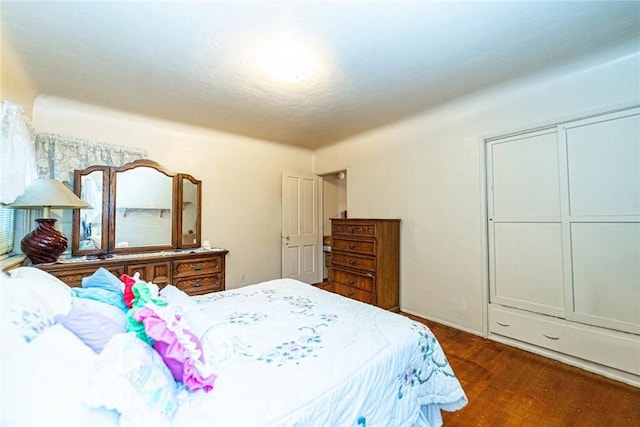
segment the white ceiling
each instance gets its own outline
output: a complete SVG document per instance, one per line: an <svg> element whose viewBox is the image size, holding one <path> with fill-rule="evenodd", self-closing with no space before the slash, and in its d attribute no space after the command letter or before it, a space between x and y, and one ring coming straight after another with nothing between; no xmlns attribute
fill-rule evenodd
<svg viewBox="0 0 640 427"><path fill-rule="evenodd" d="M534 2L380 1L376 2L318 1L116 2L24 2L1 0L2 34L23 63L27 73L42 93L267 140L315 148L390 123L478 89L550 67L561 65L640 37L640 3L636 1L540 1ZM260 46L286 33L317 51L322 68L312 77L296 84L275 82L257 73L253 64Z"/></svg>

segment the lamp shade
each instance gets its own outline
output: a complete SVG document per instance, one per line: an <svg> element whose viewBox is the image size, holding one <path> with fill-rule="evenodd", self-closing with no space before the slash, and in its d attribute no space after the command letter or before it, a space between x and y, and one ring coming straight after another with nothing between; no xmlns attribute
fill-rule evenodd
<svg viewBox="0 0 640 427"><path fill-rule="evenodd" d="M90 206L77 196L60 181L55 179L38 179L27 187L24 194L20 195L9 207L14 208L25 208L29 209L42 208L86 208Z"/></svg>
<svg viewBox="0 0 640 427"><path fill-rule="evenodd" d="M50 219L50 209L88 208L88 204L78 197L61 182L54 179L38 179L27 188L24 193L8 206L15 209L27 209L44 208L45 218L35 220L38 224L35 230L25 236L21 242L21 248L24 254L28 256L34 264L55 262L58 258L67 248L67 239L60 231L55 228L55 219Z"/></svg>

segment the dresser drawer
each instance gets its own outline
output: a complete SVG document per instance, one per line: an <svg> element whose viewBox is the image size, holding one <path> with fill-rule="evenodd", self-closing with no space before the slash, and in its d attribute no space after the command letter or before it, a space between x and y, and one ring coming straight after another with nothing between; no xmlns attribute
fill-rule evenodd
<svg viewBox="0 0 640 427"><path fill-rule="evenodd" d="M370 304L374 304L373 293L361 290L354 287L349 286L338 283L334 283L334 292L346 297L353 299Z"/></svg>
<svg viewBox="0 0 640 427"><path fill-rule="evenodd" d="M489 329L490 333L503 336L558 352L577 357L638 375L640 375L640 340L636 335L579 324L552 317L500 306L495 304L489 304Z"/></svg>
<svg viewBox="0 0 640 427"><path fill-rule="evenodd" d="M85 267L69 269L62 271L49 271L43 268L43 269L56 277L71 287L78 287L82 286L82 279L90 276L96 272L97 267L93 266L91 267ZM120 278L125 272L124 266L115 266L111 267L104 267L117 277Z"/></svg>
<svg viewBox="0 0 640 427"><path fill-rule="evenodd" d="M171 279L170 275L171 271L171 264L170 260L165 262L133 264L127 266L127 274L132 277L133 277L135 273L140 273L140 279L147 282L152 282L162 287L170 283Z"/></svg>
<svg viewBox="0 0 640 427"><path fill-rule="evenodd" d="M343 266L360 269L364 270L375 271L376 267L376 262L375 258L370 258L347 254L332 252L332 261L333 265Z"/></svg>
<svg viewBox="0 0 640 427"><path fill-rule="evenodd" d="M173 280L176 281L177 279L197 275L203 275L220 272L222 268L222 259L219 257L212 258L208 257L206 258L200 258L184 260L177 260L173 261Z"/></svg>
<svg viewBox="0 0 640 427"><path fill-rule="evenodd" d="M376 222L355 222L351 223L347 222L341 222L339 223L332 223L332 237L335 238L335 236L348 236L371 237L376 237Z"/></svg>
<svg viewBox="0 0 640 427"><path fill-rule="evenodd" d="M333 277L333 282L353 287L370 292L373 292L375 285L375 278L371 275L366 275L358 274L351 272L345 271L338 268L334 268Z"/></svg>
<svg viewBox="0 0 640 427"><path fill-rule="evenodd" d="M353 240L341 239L335 238L337 239L333 239L333 244L332 249L345 251L362 253L364 254L375 255L375 247L376 245L375 240Z"/></svg>
<svg viewBox="0 0 640 427"><path fill-rule="evenodd" d="M222 277L220 273L201 277L194 277L175 280L175 286L190 295L196 295L219 291L223 290Z"/></svg>

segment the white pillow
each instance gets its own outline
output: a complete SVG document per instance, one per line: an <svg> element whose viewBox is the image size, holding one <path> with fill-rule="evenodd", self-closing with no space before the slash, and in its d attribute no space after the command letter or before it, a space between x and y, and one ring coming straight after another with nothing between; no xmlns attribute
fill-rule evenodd
<svg viewBox="0 0 640 427"><path fill-rule="evenodd" d="M176 307L180 307L184 311L189 311L193 309L197 309L198 307L197 303L187 294L183 291L173 285L167 285L161 290L159 292L160 297L169 304Z"/></svg>
<svg viewBox="0 0 640 427"><path fill-rule="evenodd" d="M20 267L10 271L11 278L17 278L29 280L27 284L30 288L44 299L50 307L54 314L68 314L71 307L71 301L74 295L70 287L66 284L54 276L44 271L34 267Z"/></svg>
<svg viewBox="0 0 640 427"><path fill-rule="evenodd" d="M204 336L211 326L206 315L201 312L199 306L192 297L188 296L185 292L172 285L166 285L160 292L160 296L167 302L169 306L175 309L184 316L185 320L189 324L191 332L195 334L200 340Z"/></svg>
<svg viewBox="0 0 640 427"><path fill-rule="evenodd" d="M42 298L28 286L29 280L23 279L8 279L0 278L0 306L1 324L0 324L2 336L6 334L10 334L21 337L25 343L33 340L46 329L53 325L55 316L46 301Z"/></svg>
<svg viewBox="0 0 640 427"><path fill-rule="evenodd" d="M0 424L4 426L37 427L83 427L87 426L114 427L118 425L118 414L111 410L90 408L84 402L88 380L95 368L96 354L72 333L60 325L54 325L44 331L28 344L14 334L3 335L2 350L2 370L0 394Z"/></svg>
<svg viewBox="0 0 640 427"><path fill-rule="evenodd" d="M158 353L151 347L136 337L134 332L114 335L99 355L97 364L86 395L86 402L93 407L103 407L116 410L121 414L120 427L162 427L170 425L178 406L176 385L171 373Z"/></svg>

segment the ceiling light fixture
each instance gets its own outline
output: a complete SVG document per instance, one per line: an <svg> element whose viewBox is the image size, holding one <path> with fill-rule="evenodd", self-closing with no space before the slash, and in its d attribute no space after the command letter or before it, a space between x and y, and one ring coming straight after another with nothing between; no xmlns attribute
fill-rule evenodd
<svg viewBox="0 0 640 427"><path fill-rule="evenodd" d="M296 84L309 79L321 71L322 65L317 52L300 39L288 34L284 34L275 38L269 39L261 45L254 58L256 68L260 75L271 80L292 84Z"/></svg>

